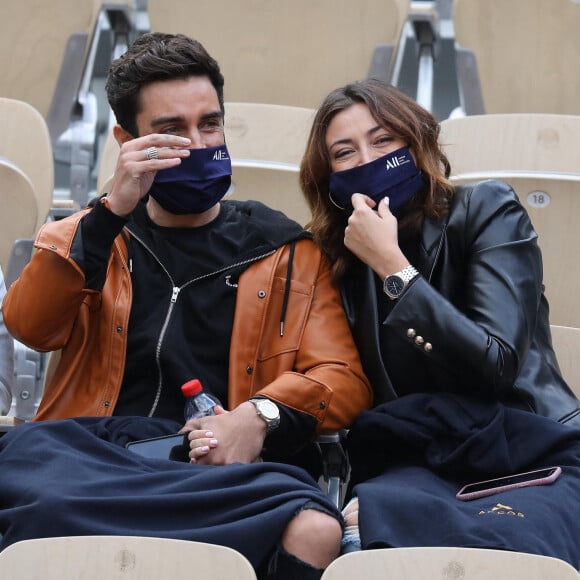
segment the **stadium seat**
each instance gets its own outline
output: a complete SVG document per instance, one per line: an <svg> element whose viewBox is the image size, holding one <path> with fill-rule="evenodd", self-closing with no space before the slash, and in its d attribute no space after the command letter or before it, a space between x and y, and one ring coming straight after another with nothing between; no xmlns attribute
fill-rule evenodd
<svg viewBox="0 0 580 580"><path fill-rule="evenodd" d="M577 397L580 398L580 366L578 363L580 355L580 328L551 325L552 342L557 358L560 369L565 380Z"/></svg>
<svg viewBox="0 0 580 580"><path fill-rule="evenodd" d="M423 580L439 578L447 580L455 579L480 580L579 580L578 572L568 563L555 558L524 553L487 549L435 547L413 547L409 548L389 548L354 552L341 556L326 569L322 576L322 580L351 580L358 578L369 580Z"/></svg>
<svg viewBox="0 0 580 580"><path fill-rule="evenodd" d="M574 0L454 0L453 20L457 49L457 71L463 110L467 115L487 113L527 113L529 112L580 115L580 77L577 73L577 65L580 52L580 3Z"/></svg>
<svg viewBox="0 0 580 580"><path fill-rule="evenodd" d="M315 110L310 108L269 104L227 101L225 105L225 132L226 140L232 159L264 159L299 165L305 149L307 139L315 114Z"/></svg>
<svg viewBox="0 0 580 580"><path fill-rule="evenodd" d="M23 2L6 0L3 4L0 26L0 96L26 102L35 108L46 121L51 143L57 180L53 196L63 202L71 199L79 206L85 206L90 189L94 190L93 172L100 133L107 130L106 122L100 116L104 100L100 95L109 63L125 49L128 43L137 33L135 21L137 11L133 7L138 0L67 0L38 0ZM61 210L60 215L66 215L67 211Z"/></svg>
<svg viewBox="0 0 580 580"><path fill-rule="evenodd" d="M273 208L279 210L304 225L310 220L311 214L300 189L298 177L299 167L315 112L310 108L254 103L226 102L225 107L225 135L232 161L232 178L233 186L228 196L234 199L251 199L260 201Z"/></svg>
<svg viewBox="0 0 580 580"><path fill-rule="evenodd" d="M35 227L32 234L46 221L52 204L54 177L53 159L51 143L46 122L42 116L32 105L16 99L0 98L0 132L2 136L0 143L0 156L10 161L20 169L28 178L32 185L36 196L37 206Z"/></svg>
<svg viewBox="0 0 580 580"><path fill-rule="evenodd" d="M356 3L334 0L297 0L281 2L254 0L250 3L238 2L221 3L208 0L147 0L151 30L170 33L183 33L200 41L219 62L226 80L226 98L231 101L271 103L316 108L329 91L348 82L366 77L370 68L388 78L391 72L394 55L409 8L409 0L360 0Z"/></svg>
<svg viewBox="0 0 580 580"><path fill-rule="evenodd" d="M549 303L551 323L558 325L580 327L580 307L576 295L580 277L575 274L577 261L576 248L580 247L580 229L577 224L580 213L580 151L577 146L580 136L580 116L531 114L489 114L444 120L441 124L440 141L451 163L453 182L457 184L492 178L501 179L511 184L525 207L539 236L538 241L543 254L544 282Z"/></svg>
<svg viewBox="0 0 580 580"><path fill-rule="evenodd" d="M17 207L13 207L15 191L11 193L5 188L9 182L0 185L4 206L2 218L2 253L1 262L8 285L16 279L30 258L32 251L33 239L41 225L50 217L53 211L54 170L52 148L46 121L32 105L16 99L0 98L0 132L2 136L0 143L0 157L15 167L21 175L16 178L12 172L12 179L17 181L21 189ZM43 367L44 355L30 349L15 340L15 373L11 414L23 418L29 418L34 415L41 391L41 375ZM8 241L4 241L4 236L8 236Z"/></svg>
<svg viewBox="0 0 580 580"><path fill-rule="evenodd" d="M70 37L76 33L88 33L92 22L94 0L54 0L50 2L25 2L14 0L7 0L3 3L0 24L0 58L2 74L0 78L0 96L26 101L37 109L43 117L47 120L61 66ZM84 46L78 47L84 55Z"/></svg>
<svg viewBox="0 0 580 580"><path fill-rule="evenodd" d="M9 272L9 264L15 241L21 239L30 239L34 234L37 221L37 202L33 186L29 178L14 164L9 161L0 158L0 198L2 202L2 210L0 214L0 266L3 272Z"/></svg>
<svg viewBox="0 0 580 580"><path fill-rule="evenodd" d="M206 580L221 580L228 578L239 580L256 580L255 572L246 558L240 553L230 548L198 542L147 537L123 536L83 536L79 537L62 537L27 540L12 544L0 553L0 580L13 580L17 579L36 580L154 580L169 578L202 578Z"/></svg>

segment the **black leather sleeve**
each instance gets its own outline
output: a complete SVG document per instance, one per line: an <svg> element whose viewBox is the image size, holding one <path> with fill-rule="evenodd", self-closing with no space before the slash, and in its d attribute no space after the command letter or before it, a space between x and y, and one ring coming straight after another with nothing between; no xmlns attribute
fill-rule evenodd
<svg viewBox="0 0 580 580"><path fill-rule="evenodd" d="M445 240L429 280L424 277L415 280L395 306L384 324L397 334L429 365L435 388L461 384L465 390L485 391L500 397L512 388L533 340L542 292L542 262L536 234L525 210L510 187L502 182L489 180L458 192L446 229Z"/></svg>

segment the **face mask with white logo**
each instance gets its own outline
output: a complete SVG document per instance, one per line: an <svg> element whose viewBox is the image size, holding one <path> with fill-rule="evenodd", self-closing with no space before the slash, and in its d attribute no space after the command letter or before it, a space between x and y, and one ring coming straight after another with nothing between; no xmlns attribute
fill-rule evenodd
<svg viewBox="0 0 580 580"><path fill-rule="evenodd" d="M171 213L180 215L185 214L198 214L207 211L222 199L231 185L231 161L225 144L214 147L195 149L190 149L190 157L182 158L180 166L158 171L149 193L159 204L162 208Z"/></svg>
<svg viewBox="0 0 580 580"><path fill-rule="evenodd" d="M385 197L389 196L389 207L394 216L400 219L404 213L404 206L414 195L424 187L425 182L415 164L413 157L407 147L403 147L391 153L366 164L342 171L334 172L330 175L329 190L330 199L338 207L347 211L352 212L351 198L354 193L363 193L375 201L377 205Z"/></svg>

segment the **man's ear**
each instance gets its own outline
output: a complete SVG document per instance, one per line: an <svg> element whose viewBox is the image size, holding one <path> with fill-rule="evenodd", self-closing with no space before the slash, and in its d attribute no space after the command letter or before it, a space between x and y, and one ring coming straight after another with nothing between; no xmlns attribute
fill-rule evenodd
<svg viewBox="0 0 580 580"><path fill-rule="evenodd" d="M113 134L117 143L121 146L126 142L135 138L135 137L118 124L113 126Z"/></svg>

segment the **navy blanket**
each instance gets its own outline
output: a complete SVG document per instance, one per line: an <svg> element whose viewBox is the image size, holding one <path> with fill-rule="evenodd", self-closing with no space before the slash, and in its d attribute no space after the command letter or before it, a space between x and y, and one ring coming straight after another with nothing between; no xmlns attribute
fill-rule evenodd
<svg viewBox="0 0 580 580"><path fill-rule="evenodd" d="M348 446L352 464L353 493L359 497L359 521L363 548L418 546L449 546L490 548L528 552L561 558L580 569L580 431L528 412L506 408L500 404L480 402L459 396L418 394L407 396L362 413L349 433ZM464 484L554 465L562 466L562 475L552 485L521 488L466 502L456 500L455 495Z"/></svg>
<svg viewBox="0 0 580 580"><path fill-rule="evenodd" d="M140 535L200 541L228 546L244 554L256 568L265 562L279 541L288 521L309 501L313 501L340 517L335 507L310 476L300 468L276 463L235 464L221 467L204 466L161 459L144 458L123 447L129 441L174 433L181 427L171 420L113 417L109 418L86 418L23 424L0 439L0 549L23 539L71 535Z"/></svg>

